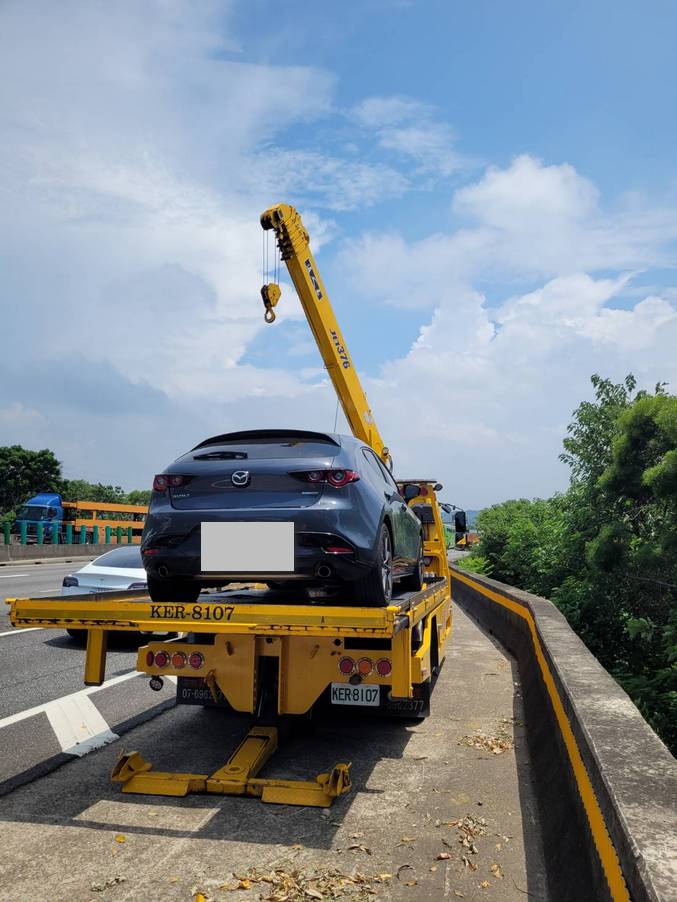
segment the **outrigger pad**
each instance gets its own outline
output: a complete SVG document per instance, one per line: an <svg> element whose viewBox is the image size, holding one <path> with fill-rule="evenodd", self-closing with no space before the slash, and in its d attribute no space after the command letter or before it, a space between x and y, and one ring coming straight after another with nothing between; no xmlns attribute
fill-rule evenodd
<svg viewBox="0 0 677 902"><path fill-rule="evenodd" d="M315 783L303 781L271 781L267 786L265 780L261 781L262 787L261 800L267 803L287 804L328 808L336 797L351 790L352 786L349 773L351 764L338 763L329 774L325 773L317 775Z"/></svg>

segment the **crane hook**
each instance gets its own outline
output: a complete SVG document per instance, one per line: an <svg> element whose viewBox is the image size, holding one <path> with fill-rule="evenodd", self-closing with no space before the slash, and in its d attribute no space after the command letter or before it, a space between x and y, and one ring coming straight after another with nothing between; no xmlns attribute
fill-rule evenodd
<svg viewBox="0 0 677 902"><path fill-rule="evenodd" d="M281 290L278 284L272 283L264 285L261 289L261 294L265 308L264 319L266 323L270 324L275 321L276 315L273 309L277 304L281 296Z"/></svg>

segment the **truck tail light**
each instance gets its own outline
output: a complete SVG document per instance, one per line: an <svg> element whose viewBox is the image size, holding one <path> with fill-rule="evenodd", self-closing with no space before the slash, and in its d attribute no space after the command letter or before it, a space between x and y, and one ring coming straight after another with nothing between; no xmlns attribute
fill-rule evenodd
<svg viewBox="0 0 677 902"><path fill-rule="evenodd" d="M339 669L342 674L346 675L350 675L353 671L355 667L355 661L350 657L342 657L339 662Z"/></svg>
<svg viewBox="0 0 677 902"><path fill-rule="evenodd" d="M175 652L172 656L171 660L172 666L176 669L181 669L185 667L188 660L186 654L182 652Z"/></svg>
<svg viewBox="0 0 677 902"><path fill-rule="evenodd" d="M376 670L380 677L384 677L388 676L392 670L392 665L390 659L383 658L378 660L376 664Z"/></svg>
<svg viewBox="0 0 677 902"><path fill-rule="evenodd" d="M193 652L189 657L188 662L191 668L195 669L199 669L203 666L205 662L205 658L201 653L197 652Z"/></svg>
<svg viewBox="0 0 677 902"><path fill-rule="evenodd" d="M155 657L153 652L149 650L146 655L146 665L150 667L151 666L153 666Z"/></svg>
<svg viewBox="0 0 677 902"><path fill-rule="evenodd" d="M371 673L374 668L374 663L370 658L364 657L358 661L357 666L358 673L362 676L367 676Z"/></svg>
<svg viewBox="0 0 677 902"><path fill-rule="evenodd" d="M155 653L154 658L154 663L156 667L164 667L168 666L170 662L170 656L166 651L162 650Z"/></svg>

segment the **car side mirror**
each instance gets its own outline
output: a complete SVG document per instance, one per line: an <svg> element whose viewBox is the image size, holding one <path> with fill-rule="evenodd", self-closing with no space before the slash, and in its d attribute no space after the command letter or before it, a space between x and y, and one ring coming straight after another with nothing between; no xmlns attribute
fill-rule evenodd
<svg viewBox="0 0 677 902"><path fill-rule="evenodd" d="M419 496L419 487L414 484L408 484L404 486L403 492L403 496L406 501L410 501Z"/></svg>

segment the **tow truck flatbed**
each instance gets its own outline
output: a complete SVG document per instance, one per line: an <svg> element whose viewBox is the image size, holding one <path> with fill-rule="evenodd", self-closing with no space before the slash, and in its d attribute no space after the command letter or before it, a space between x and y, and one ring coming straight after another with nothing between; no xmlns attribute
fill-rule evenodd
<svg viewBox="0 0 677 902"><path fill-rule="evenodd" d="M202 596L196 603L168 602L154 603L145 591L92 593L84 596L62 596L8 599L11 623L18 628L49 627L67 629L103 629L110 631L173 632L177 631L239 633L254 632L261 635L297 634L320 636L328 634L389 637L416 623L449 592L445 579L437 579L418 592L405 592L395 597L387 607L378 608L339 603L336 598L320 598L295 602L286 598L283 602L275 591L263 589L240 589Z"/></svg>

